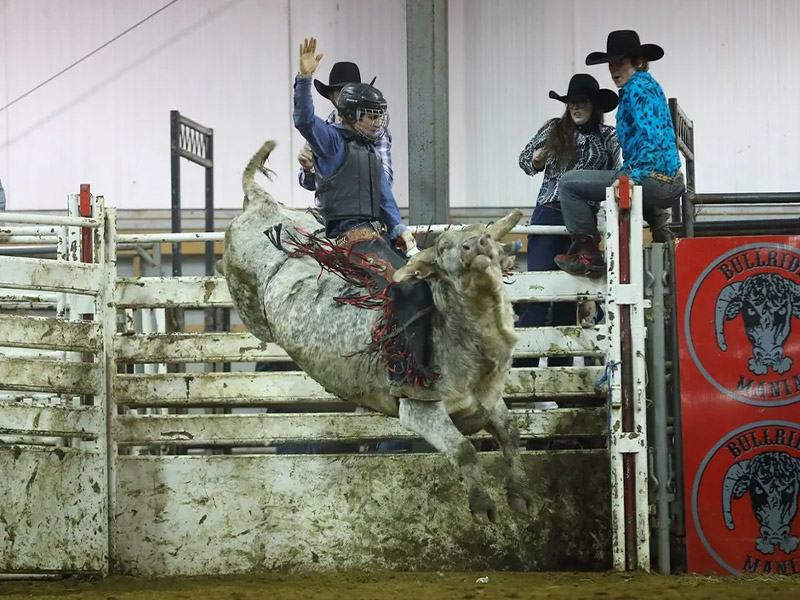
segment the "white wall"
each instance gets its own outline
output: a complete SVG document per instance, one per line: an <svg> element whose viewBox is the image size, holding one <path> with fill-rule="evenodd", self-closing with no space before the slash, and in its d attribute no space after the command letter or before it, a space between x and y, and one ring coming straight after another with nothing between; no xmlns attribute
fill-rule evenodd
<svg viewBox="0 0 800 600"><path fill-rule="evenodd" d="M270 189L285 203L305 207L314 197L296 184L296 155L302 143L291 122L291 86L302 36L315 35L325 56L319 76L326 82L331 65L338 60L358 61L366 78L378 73L378 84L392 103L393 128L399 132L394 147L398 157L397 183L402 202L407 184L405 125L405 37L404 2L285 0L181 0L47 85L8 108L0 116L0 176L6 189L9 210L63 208L66 194L76 192L81 182L90 182L93 192L105 194L107 202L122 208L168 208L170 204L169 113L172 108L215 130L215 203L220 207L241 206L240 171L265 138L280 142L271 162L279 177ZM0 3L0 104L7 104L167 3L163 0L8 0ZM203 168L182 160L183 207L203 207ZM332 105L314 92L318 111L326 117ZM396 76L388 77L389 66L403 65ZM364 39L357 33L370 32Z"/></svg>
<svg viewBox="0 0 800 600"><path fill-rule="evenodd" d="M800 135L800 110L794 108L800 95L800 42L795 34L800 24L800 2L793 0L603 0L504 0L500 2L450 0L451 148L451 205L533 205L541 178L526 177L517 165L518 154L547 118L563 113L563 105L546 97L551 88L563 93L573 72L589 72L605 87L614 87L605 66L585 67L585 57L590 51L605 50L606 34L613 29L637 29L643 42L659 43L666 51L665 57L650 67L668 97L676 97L695 124L698 192L798 191L796 138ZM613 112L606 122L613 125Z"/></svg>
<svg viewBox="0 0 800 600"><path fill-rule="evenodd" d="M65 196L84 182L121 208L167 208L169 204L169 110L175 109L215 130L217 206L234 207L241 203L239 178L245 162L265 138L280 142L271 164L280 177L270 188L281 201L298 206L309 205L312 196L295 184L295 157L302 141L291 125L291 87L301 38L314 34L325 57L319 75L324 81L335 60L358 61L365 79L378 74L377 84L389 99L394 141L396 192L400 205L407 204L405 0L182 0L0 114L0 172L11 210L63 208ZM551 88L563 93L572 72L591 72L605 86L612 85L605 68L583 66L586 53L603 49L609 29L636 28L645 42L660 43L667 56L651 66L653 74L696 122L698 191L797 191L795 139L800 132L800 112L794 106L800 94L800 44L793 35L800 23L800 2L793 0L605 0L450 0L451 204L455 206L533 206L539 181L525 176L517 165L517 155L544 120L559 113L562 106L546 96ZM0 0L0 105L7 104L168 2L164 0ZM184 207L202 207L202 169L184 161ZM318 111L326 116L331 105L315 94Z"/></svg>

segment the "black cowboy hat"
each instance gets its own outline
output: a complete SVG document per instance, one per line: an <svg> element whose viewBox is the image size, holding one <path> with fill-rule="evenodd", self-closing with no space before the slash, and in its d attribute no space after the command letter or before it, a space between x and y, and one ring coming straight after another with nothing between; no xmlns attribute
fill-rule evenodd
<svg viewBox="0 0 800 600"><path fill-rule="evenodd" d="M574 74L569 82L567 94L562 96L552 90L549 93L549 97L560 101L566 104L570 98L588 98L604 112L609 112L615 109L618 103L618 97L616 93L610 89L600 88L599 84L595 78L588 74Z"/></svg>
<svg viewBox="0 0 800 600"><path fill-rule="evenodd" d="M610 32L607 39L607 52L592 52L586 58L586 65L596 65L626 58L634 58L639 57L649 61L656 61L664 56L664 51L660 46L653 44L641 44L637 32L630 30L619 30Z"/></svg>
<svg viewBox="0 0 800 600"><path fill-rule="evenodd" d="M361 83L361 76L359 68L354 62L336 62L332 67L329 76L328 86L314 78L314 86L319 93L326 98L329 98L329 94L334 90L340 90L345 85L349 83Z"/></svg>

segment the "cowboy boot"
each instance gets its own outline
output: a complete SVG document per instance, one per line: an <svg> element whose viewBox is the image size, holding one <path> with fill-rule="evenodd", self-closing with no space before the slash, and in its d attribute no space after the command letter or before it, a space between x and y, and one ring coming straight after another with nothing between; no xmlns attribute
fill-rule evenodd
<svg viewBox="0 0 800 600"><path fill-rule="evenodd" d="M674 240L674 236L669 227L670 216L666 209L659 209L644 210L643 216L649 227L651 232L653 242L660 243L667 243Z"/></svg>
<svg viewBox="0 0 800 600"><path fill-rule="evenodd" d="M602 277L606 271L604 260L599 247L599 236L594 236L587 234L573 234L573 243L567 253L556 255L554 261L561 270L574 275L595 278Z"/></svg>

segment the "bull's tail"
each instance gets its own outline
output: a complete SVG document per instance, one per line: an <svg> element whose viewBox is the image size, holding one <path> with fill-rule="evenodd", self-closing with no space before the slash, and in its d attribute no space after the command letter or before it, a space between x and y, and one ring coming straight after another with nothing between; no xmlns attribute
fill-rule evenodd
<svg viewBox="0 0 800 600"><path fill-rule="evenodd" d="M275 140L269 140L263 144L250 160L244 170L242 177L242 181L244 196L243 210L246 210L250 201L256 198L260 198L268 202L276 202L268 192L255 181L256 170L262 172L270 181L274 172L265 166L265 164L276 145Z"/></svg>

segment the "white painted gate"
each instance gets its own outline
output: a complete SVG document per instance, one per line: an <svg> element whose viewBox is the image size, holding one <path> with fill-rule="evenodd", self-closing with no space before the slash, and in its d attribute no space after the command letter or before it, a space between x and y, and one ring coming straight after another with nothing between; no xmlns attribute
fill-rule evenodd
<svg viewBox="0 0 800 600"><path fill-rule="evenodd" d="M108 562L106 396L104 336L100 322L66 320L68 304L84 312L103 311L105 283L102 201L98 198L96 219L3 214L6 225L0 231L3 242L28 242L45 241L58 245L57 260L0 255L0 573L106 573ZM95 264L75 262L75 246L70 253L70 241L76 242L80 226L93 229Z"/></svg>
<svg viewBox="0 0 800 600"><path fill-rule="evenodd" d="M68 401L19 400L17 395L0 405L0 436L11 442L0 446L0 472L8 472L13 483L0 489L0 571L106 571L151 576L245 572L275 569L504 569L543 570L625 568L625 514L619 510L623 487L616 454L639 454L646 432L636 439L620 431L619 366L513 367L504 393L525 440L605 438L611 433L612 470L607 449L526 451L522 456L538 501L531 520L512 515L503 505L501 460L495 452L481 452L480 459L501 512L501 523L493 528L478 527L469 518L465 491L452 467L439 454L274 455L274 445L289 442L323 443L413 439L395 420L373 413L353 413L301 371L253 373L253 361L288 362L282 349L242 333L117 333L117 312L169 308L230 307L232 301L221 277L119 278L116 272L116 242L152 242L177 236L116 234L115 211L96 206L96 219L64 223L97 227L95 265L62 264L34 259L1 259L22 270L1 269L0 286L87 294L96 298L94 323L24 317L0 332L0 346L21 346L92 354L93 361L0 357L0 377L13 393L33 390L66 397ZM513 301L611 300L611 315L618 304L634 305L634 326L642 309L641 283L612 292L617 279L594 281L557 272L515 273L507 288ZM522 330L515 357L589 356L607 359L618 331L604 323L590 327L557 327ZM647 528L637 530L638 564L648 568ZM130 373L127 365L162 365L188 365L184 373L146 367ZM235 372L212 372L191 365L230 362ZM571 402L553 410L534 409L533 401L542 399ZM606 390L595 385L608 370L612 403L606 407ZM644 501L636 506L635 524L646 523L646 477ZM178 234L184 239L219 239L222 234ZM637 427L643 422L644 397L636 396Z"/></svg>

